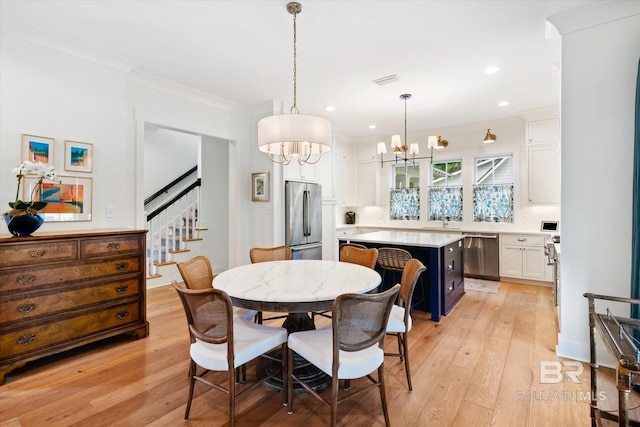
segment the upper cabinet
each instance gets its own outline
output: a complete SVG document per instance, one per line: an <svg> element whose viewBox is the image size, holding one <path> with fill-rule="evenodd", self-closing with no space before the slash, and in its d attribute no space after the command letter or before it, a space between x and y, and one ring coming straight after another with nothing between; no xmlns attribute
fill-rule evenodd
<svg viewBox="0 0 640 427"><path fill-rule="evenodd" d="M334 177L335 165L334 159L335 141L334 142L334 148L327 153L322 155L320 159L317 163L300 165L296 159L292 160L290 164L283 167L284 180L298 180L314 182L321 184L322 188L322 195L323 199L335 199Z"/></svg>
<svg viewBox="0 0 640 427"><path fill-rule="evenodd" d="M355 204L355 171L353 159L353 148L351 144L335 142L334 147L334 166L335 170L334 185L335 198L337 204L346 205L350 205Z"/></svg>
<svg viewBox="0 0 640 427"><path fill-rule="evenodd" d="M377 144L367 143L358 146L357 182L357 205L376 205L380 204L380 175L378 171L377 154Z"/></svg>
<svg viewBox="0 0 640 427"><path fill-rule="evenodd" d="M543 144L527 147L528 165L528 203L535 204L560 203L560 181L561 177L560 168L560 144Z"/></svg>
<svg viewBox="0 0 640 427"><path fill-rule="evenodd" d="M363 144L358 146L358 163L369 162L375 162L377 159L377 144Z"/></svg>
<svg viewBox="0 0 640 427"><path fill-rule="evenodd" d="M351 144L341 143L334 141L334 159L337 161L353 162L354 158L353 157L353 148Z"/></svg>
<svg viewBox="0 0 640 427"><path fill-rule="evenodd" d="M317 171L316 171L318 164L306 164L300 165L294 158L291 163L283 167L284 178L287 180L299 180L310 181L317 182Z"/></svg>
<svg viewBox="0 0 640 427"><path fill-rule="evenodd" d="M533 144L560 143L560 123L558 118L554 118L552 119L529 121L527 124L527 144L531 145Z"/></svg>
<svg viewBox="0 0 640 427"><path fill-rule="evenodd" d="M560 166L560 123L558 118L544 120L528 121L527 126L527 203L532 204L559 204L561 195L560 186L561 173Z"/></svg>

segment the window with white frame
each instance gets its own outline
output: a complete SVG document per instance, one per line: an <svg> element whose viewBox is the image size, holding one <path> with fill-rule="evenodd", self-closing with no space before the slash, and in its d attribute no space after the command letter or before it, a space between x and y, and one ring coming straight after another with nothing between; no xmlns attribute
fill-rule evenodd
<svg viewBox="0 0 640 427"><path fill-rule="evenodd" d="M433 162L431 166L431 184L429 188L429 197L428 216L429 220L463 221L462 174L462 160L450 160L452 161Z"/></svg>
<svg viewBox="0 0 640 427"><path fill-rule="evenodd" d="M473 222L483 222L514 223L514 205L513 160L512 155L501 155L474 158L473 212Z"/></svg>
<svg viewBox="0 0 640 427"><path fill-rule="evenodd" d="M419 179L420 174L419 165L415 164L410 165L405 162L403 165L394 165L392 170L393 186L390 191L390 219L395 220L420 220L420 192L419 188L420 184Z"/></svg>

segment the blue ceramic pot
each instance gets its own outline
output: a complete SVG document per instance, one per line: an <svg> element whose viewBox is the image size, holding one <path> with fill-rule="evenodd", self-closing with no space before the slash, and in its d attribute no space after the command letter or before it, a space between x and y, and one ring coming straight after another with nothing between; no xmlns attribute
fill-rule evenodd
<svg viewBox="0 0 640 427"><path fill-rule="evenodd" d="M38 229L43 223L44 219L41 215L33 214L13 216L4 213L4 219L11 234L17 237L30 235Z"/></svg>

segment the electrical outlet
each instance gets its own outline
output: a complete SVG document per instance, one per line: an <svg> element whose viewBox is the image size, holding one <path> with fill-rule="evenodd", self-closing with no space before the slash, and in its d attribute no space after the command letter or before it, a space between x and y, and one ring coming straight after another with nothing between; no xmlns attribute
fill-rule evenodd
<svg viewBox="0 0 640 427"><path fill-rule="evenodd" d="M109 218L115 218L115 207L113 206L107 206L106 209L106 217Z"/></svg>

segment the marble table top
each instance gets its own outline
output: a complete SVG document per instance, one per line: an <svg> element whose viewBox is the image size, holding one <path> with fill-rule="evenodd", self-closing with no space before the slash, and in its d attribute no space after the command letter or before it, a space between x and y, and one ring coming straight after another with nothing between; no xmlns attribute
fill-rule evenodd
<svg viewBox="0 0 640 427"><path fill-rule="evenodd" d="M341 236L338 240L345 241L385 244L439 248L464 238L465 237L460 234L435 233L412 231L378 231L373 232L347 236Z"/></svg>
<svg viewBox="0 0 640 427"><path fill-rule="evenodd" d="M226 291L232 299L238 300L278 303L311 303L319 301L332 301L339 295L345 293L364 293L374 289L381 283L381 277L375 270L358 265L344 262L319 260L289 260L267 262L244 265L230 269L216 276L213 283L214 287Z"/></svg>

